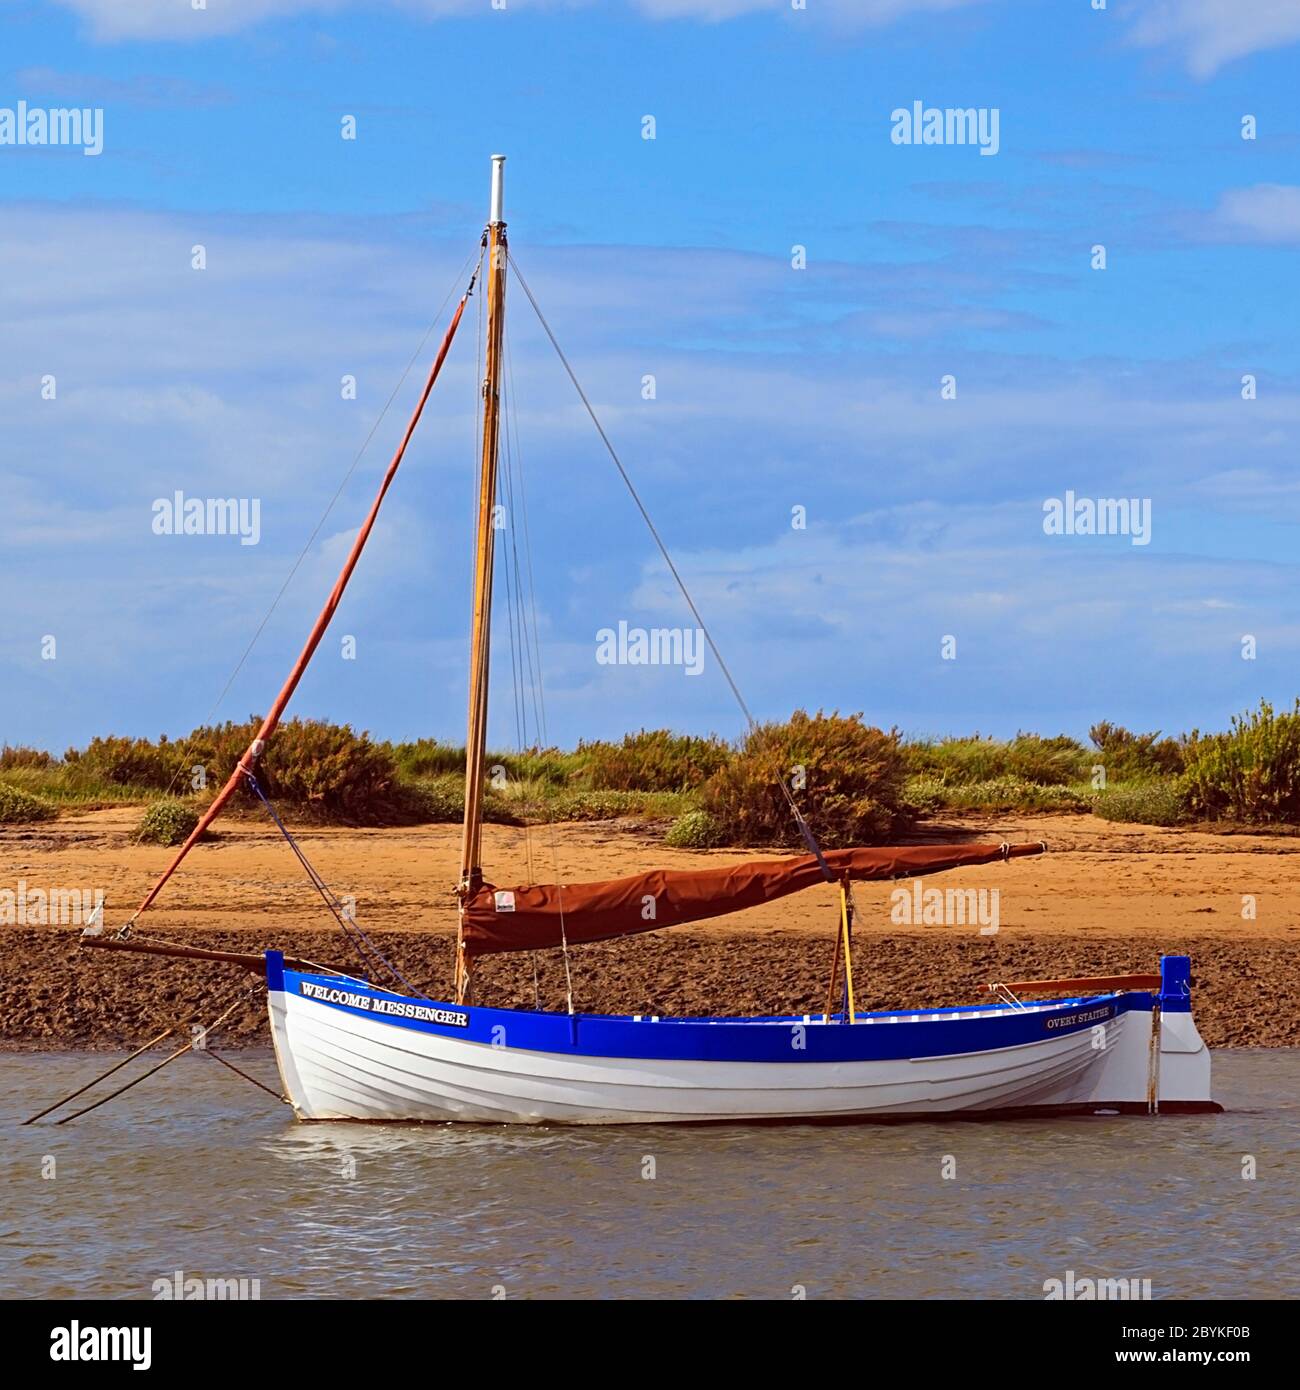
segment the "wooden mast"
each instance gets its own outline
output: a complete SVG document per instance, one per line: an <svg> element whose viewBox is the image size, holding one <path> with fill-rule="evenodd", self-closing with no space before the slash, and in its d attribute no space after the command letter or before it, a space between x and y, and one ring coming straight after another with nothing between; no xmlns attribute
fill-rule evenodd
<svg viewBox="0 0 1300 1390"><path fill-rule="evenodd" d="M482 885L480 842L485 768L496 495L499 443L500 382L507 258L506 226L503 217L504 155L494 155L490 215L487 231L487 322L485 371L483 385L483 423L476 536L475 577L469 668L469 699L467 724L465 802L459 893L462 913L465 900ZM463 933L458 926L455 990L457 1003L468 1002L470 994L470 966L463 950Z"/></svg>

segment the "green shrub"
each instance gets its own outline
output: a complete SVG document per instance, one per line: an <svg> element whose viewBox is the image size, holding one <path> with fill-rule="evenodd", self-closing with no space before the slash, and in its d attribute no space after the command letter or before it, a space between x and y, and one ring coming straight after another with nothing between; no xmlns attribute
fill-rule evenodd
<svg viewBox="0 0 1300 1390"><path fill-rule="evenodd" d="M782 787L785 783L819 842L827 848L882 842L911 822L913 811L902 798L906 768L897 730L889 733L864 725L860 717L797 711L788 723L756 726L745 739L738 752L705 783L699 794L701 807L712 815L726 844L767 844L802 847L803 843Z"/></svg>
<svg viewBox="0 0 1300 1390"><path fill-rule="evenodd" d="M65 763L74 765L82 775L108 784L166 791L180 765L182 749L180 745L169 744L165 736L156 744L146 739L111 736L94 738L84 750L69 749L65 755Z"/></svg>
<svg viewBox="0 0 1300 1390"><path fill-rule="evenodd" d="M397 798L402 819L412 823L453 823L463 821L464 811L463 777L453 774L446 774L442 776L403 783L399 790Z"/></svg>
<svg viewBox="0 0 1300 1390"><path fill-rule="evenodd" d="M135 838L137 842L172 846L182 844L194 830L199 820L199 813L192 803L175 798L165 797L150 803L136 831Z"/></svg>
<svg viewBox="0 0 1300 1390"><path fill-rule="evenodd" d="M702 810L692 810L678 817L670 826L665 836L666 843L676 848L705 849L719 846L723 840L721 828L709 812Z"/></svg>
<svg viewBox="0 0 1300 1390"><path fill-rule="evenodd" d="M1182 795L1177 784L1171 781L1145 781L1137 784L1112 788L1098 796L1094 805L1095 813L1107 820L1172 827L1185 818Z"/></svg>
<svg viewBox="0 0 1300 1390"><path fill-rule="evenodd" d="M367 733L355 734L349 725L339 726L322 722L293 720L277 728L262 759L259 780L268 796L315 808L332 816L364 822L379 819L393 803L398 771L387 751L370 742Z"/></svg>
<svg viewBox="0 0 1300 1390"><path fill-rule="evenodd" d="M392 818L401 806L397 768L389 751L348 727L318 721L294 719L281 724L270 740L259 767L259 783L266 796L344 823L378 823ZM80 781L167 792L174 788L184 791L194 789L194 769L203 769L203 786L212 791L225 783L258 731L261 720L253 715L248 721L196 728L188 737L171 743L164 735L156 744L146 739L114 737L93 739L84 750L68 750L65 766ZM239 794L244 805L256 802L252 793L244 786Z"/></svg>
<svg viewBox="0 0 1300 1390"><path fill-rule="evenodd" d="M1262 700L1258 710L1232 719L1230 732L1203 736L1195 730L1185 742L1184 794L1187 808L1193 815L1213 819L1227 818L1254 823L1300 822L1300 699L1290 713L1275 714L1271 705Z"/></svg>
<svg viewBox="0 0 1300 1390"><path fill-rule="evenodd" d="M271 737L259 763L258 784L269 800L294 807L297 813L346 824L382 824L406 819L406 800L389 747L371 742L367 733L321 721L293 719L280 725ZM186 786L195 765L205 768L208 788L223 786L256 734L261 721L254 716L247 721L196 729L187 739L171 746L186 751L183 761ZM261 805L245 784L239 793L242 805Z"/></svg>
<svg viewBox="0 0 1300 1390"><path fill-rule="evenodd" d="M699 786L727 763L732 755L730 746L718 738L677 735L666 729L643 731L625 736L620 745L607 742L580 743L578 749L590 787L597 790L640 791L686 791Z"/></svg>
<svg viewBox="0 0 1300 1390"><path fill-rule="evenodd" d="M1161 739L1159 731L1146 734L1134 734L1122 727L1103 721L1090 728L1089 737L1097 751L1096 762L1104 766L1108 781L1115 782L1136 780L1145 777L1175 777L1184 770L1183 747L1174 739Z"/></svg>
<svg viewBox="0 0 1300 1390"><path fill-rule="evenodd" d="M57 813L56 808L46 801L16 787L0 782L0 824L32 823L54 818Z"/></svg>

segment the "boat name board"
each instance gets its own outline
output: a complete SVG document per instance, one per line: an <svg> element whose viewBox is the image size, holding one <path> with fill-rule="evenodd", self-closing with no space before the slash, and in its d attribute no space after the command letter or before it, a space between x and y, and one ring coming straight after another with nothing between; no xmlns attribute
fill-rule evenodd
<svg viewBox="0 0 1300 1390"><path fill-rule="evenodd" d="M426 1005L406 1000L377 997L320 985L309 981L299 981L299 990L304 997L327 1003L344 1005L376 1014L421 1020L456 1027L469 1027L469 1014L433 1005Z"/></svg>
<svg viewBox="0 0 1300 1390"><path fill-rule="evenodd" d="M1104 1005L1085 1011L1063 1015L1057 1015L1046 1018L1044 1025L1046 1029L1052 1030L1101 1021L1110 1018L1115 1012L1114 1005Z"/></svg>

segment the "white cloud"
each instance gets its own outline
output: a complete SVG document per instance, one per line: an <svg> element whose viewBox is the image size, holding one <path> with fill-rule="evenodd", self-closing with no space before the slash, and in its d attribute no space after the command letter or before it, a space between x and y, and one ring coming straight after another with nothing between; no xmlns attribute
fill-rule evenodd
<svg viewBox="0 0 1300 1390"><path fill-rule="evenodd" d="M1209 223L1209 235L1230 241L1281 244L1300 244L1300 185L1259 184L1248 188L1232 189L1223 193Z"/></svg>
<svg viewBox="0 0 1300 1390"><path fill-rule="evenodd" d="M765 545L680 553L677 562L749 700L768 716L800 704L861 711L884 727L900 721L911 734L1083 730L1102 716L1138 728L1220 727L1230 712L1255 698L1240 695L1240 633L1266 631L1275 651L1300 652L1300 631L1288 621L1290 570L1245 562L1043 537L1033 505L943 502L820 520L804 532L788 532ZM665 572L649 568L636 599L659 622L680 621L682 604ZM634 713L651 720L662 691L639 690L624 677L603 699L641 700ZM942 660L939 640L947 634L957 637L956 661ZM718 679L710 664L699 686Z"/></svg>
<svg viewBox="0 0 1300 1390"><path fill-rule="evenodd" d="M1233 60L1300 40L1300 4L1295 0L1157 0L1153 3L1138 3L1130 37L1138 45L1148 47L1171 47L1180 53L1193 75L1202 78L1208 77Z"/></svg>
<svg viewBox="0 0 1300 1390"><path fill-rule="evenodd" d="M267 21L309 14L325 15L362 4L362 0L210 0L203 10L195 10L183 0L56 0L82 18L92 36L103 41L146 39L198 41L243 30ZM984 0L810 0L807 11L793 12L789 0L622 0L628 9L652 19L718 22L764 12L801 20L828 17L839 23L868 26L887 24L916 15L939 13L988 2ZM391 8L431 19L482 15L487 21L500 21L504 16L491 10L490 0L386 0ZM606 0L508 0L508 10L548 10L564 12L610 2Z"/></svg>
<svg viewBox="0 0 1300 1390"><path fill-rule="evenodd" d="M196 9L186 0L59 0L55 2L79 15L92 38L104 41L167 39L192 42L237 32L269 20L292 17L307 13L324 14L345 8L350 0L209 0L203 9Z"/></svg>

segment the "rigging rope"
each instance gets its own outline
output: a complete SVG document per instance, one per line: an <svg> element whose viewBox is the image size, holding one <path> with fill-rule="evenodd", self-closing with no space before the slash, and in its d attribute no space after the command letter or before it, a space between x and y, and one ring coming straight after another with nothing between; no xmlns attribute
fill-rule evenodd
<svg viewBox="0 0 1300 1390"><path fill-rule="evenodd" d="M508 322L505 326L505 361L508 384L506 422L508 428L513 427L515 466L517 473L528 587L527 606L531 624L524 617L524 599L515 533L512 526L512 544L516 545L516 581L520 588L519 598L522 629L526 635L531 630L532 644L525 643L525 655L533 697L534 731L542 747L549 747L541 672L540 641L536 596L533 572L530 532L522 454L519 439L517 399L514 386L513 363Z"/></svg>
<svg viewBox="0 0 1300 1390"><path fill-rule="evenodd" d="M396 982L415 993L420 993L383 954L374 944L315 869L260 787L252 774L247 774L248 783L267 810L343 932L355 949L364 969L373 969L373 964L367 961L364 953L368 952L385 967Z"/></svg>
<svg viewBox="0 0 1300 1390"><path fill-rule="evenodd" d="M517 680L515 693L521 752L527 744L528 702L518 682L526 678L532 698L534 747L550 747L546 724L535 586L533 582L530 536L509 332L508 323L502 335L507 384L503 414L505 457L505 480L509 511L510 548L502 537L512 642L512 672ZM572 975L563 910L563 878L551 804L544 795L540 802L545 817L560 906L559 924L567 1011L574 1013ZM528 572L528 607L524 606L523 567L519 558L517 515L522 523ZM536 882L531 833L525 813L524 834L525 853L529 882ZM535 1007L541 1009L540 986L536 952L531 952ZM517 658L513 643L517 631L520 648ZM519 499L518 513L514 503L516 487Z"/></svg>
<svg viewBox="0 0 1300 1390"><path fill-rule="evenodd" d="M527 747L527 704L525 690L532 687L532 670L528 670L528 687L525 683L524 653L528 645L524 625L516 535L516 513L514 495L514 474L518 464L511 447L508 411L503 420L504 482L507 522L500 535L501 558L505 583L516 741L516 747L522 756ZM532 808L527 796L520 798L526 873L529 882L535 881L529 814ZM530 952L534 991L534 1006L540 1010L540 988L536 952ZM512 395L506 397L507 408L513 404ZM506 529L510 533L510 544L506 543ZM504 348L508 354L508 336Z"/></svg>

